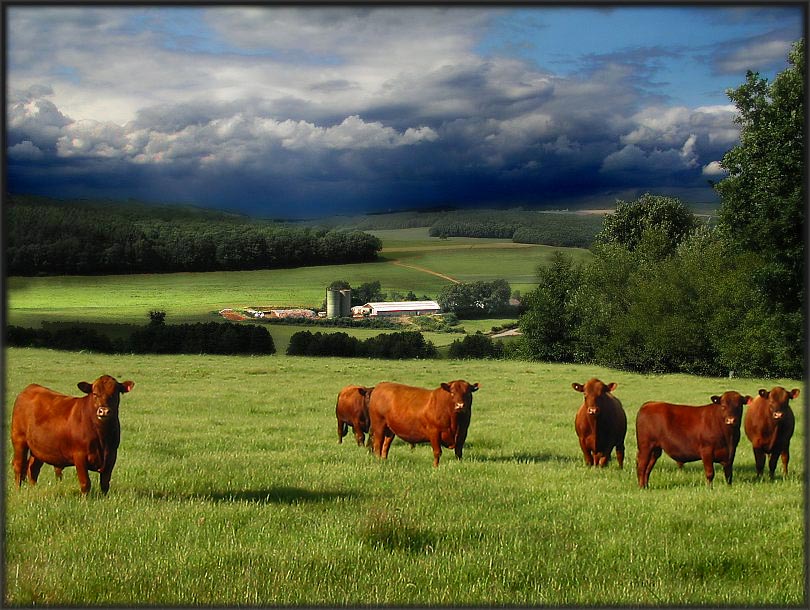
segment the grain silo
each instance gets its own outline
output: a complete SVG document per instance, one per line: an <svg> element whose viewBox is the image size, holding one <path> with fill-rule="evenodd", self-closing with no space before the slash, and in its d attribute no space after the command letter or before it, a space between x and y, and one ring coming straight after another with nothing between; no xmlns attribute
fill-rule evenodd
<svg viewBox="0 0 810 610"><path fill-rule="evenodd" d="M341 291L337 289L327 289L326 296L326 302L327 318L336 318L342 316L341 299Z"/></svg>
<svg viewBox="0 0 810 610"><path fill-rule="evenodd" d="M340 290L341 299L340 316L343 317L351 317L351 296L352 292L350 288Z"/></svg>

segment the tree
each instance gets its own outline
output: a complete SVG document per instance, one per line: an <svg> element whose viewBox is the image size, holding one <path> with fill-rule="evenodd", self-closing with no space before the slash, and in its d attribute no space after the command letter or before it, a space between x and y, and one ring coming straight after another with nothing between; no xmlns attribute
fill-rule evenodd
<svg viewBox="0 0 810 610"><path fill-rule="evenodd" d="M770 372L799 377L804 373L803 347L805 342L805 245L804 241L805 191L804 183L805 161L804 39L794 45L788 56L788 67L776 76L772 83L749 70L744 85L727 92L739 111L736 121L741 127L740 143L725 154L721 163L729 175L716 185L721 201L718 226L728 244L735 244L737 251L751 253L758 261L750 275L748 307L741 317L736 318L733 329L749 346L751 359Z"/></svg>
<svg viewBox="0 0 810 610"><path fill-rule="evenodd" d="M665 258L674 252L680 242L695 230L698 225L697 219L685 204L676 198L654 195L648 193L629 203L618 199L615 213L605 215L602 228L595 238L595 244L613 244L623 246L632 252L641 248L658 260Z"/></svg>
<svg viewBox="0 0 810 610"><path fill-rule="evenodd" d="M722 200L718 223L729 240L762 257L763 265L756 278L756 289L778 310L789 312L802 311L804 306L804 162L804 74L805 66L803 38L794 45L788 56L789 66L776 76L772 84L755 72L748 71L745 84L726 93L737 107L739 114L735 120L741 127L740 143L725 154L720 164L729 174L715 186Z"/></svg>
<svg viewBox="0 0 810 610"><path fill-rule="evenodd" d="M376 280L374 281L361 284L353 293L352 301L353 305L362 305L371 302L376 302L385 301L386 295L381 292L381 282Z"/></svg>
<svg viewBox="0 0 810 610"><path fill-rule="evenodd" d="M555 251L551 262L548 266L537 268L538 286L527 295L525 301L525 312L520 318L519 322L527 355L533 359L557 361L572 361L575 353L575 335L579 322L573 298L581 282L581 269L575 265L572 257L559 251Z"/></svg>
<svg viewBox="0 0 810 610"><path fill-rule="evenodd" d="M501 279L490 282L479 281L468 283L449 284L442 289L437 299L443 310L453 312L460 316L473 317L500 313L508 308L511 291L508 281Z"/></svg>

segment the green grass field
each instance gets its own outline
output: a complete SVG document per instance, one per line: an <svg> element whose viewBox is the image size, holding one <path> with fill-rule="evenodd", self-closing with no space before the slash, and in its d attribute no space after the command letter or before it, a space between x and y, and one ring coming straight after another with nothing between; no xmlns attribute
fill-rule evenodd
<svg viewBox="0 0 810 610"><path fill-rule="evenodd" d="M159 605L415 605L804 606L804 435L806 415L802 398L793 404L797 420L789 477L756 483L750 443L743 437L735 465L735 483L727 487L721 473L708 490L699 463L687 464L683 471L663 457L652 473L650 490L636 488L634 417L642 401L653 398L705 405L710 395L732 388L748 394L776 384L806 389L795 380L712 379L677 375L640 375L594 367L499 361L379 361L285 357L109 356L14 348L6 350L6 427L13 398L28 383L37 382L75 396L77 383L106 373L137 383L121 404L122 442L109 496L100 495L97 474L89 498L80 497L74 469L67 469L62 483L45 467L38 486L14 489L9 445L6 441L5 605ZM458 377L480 383L463 462L445 450L440 467L434 470L429 446L411 448L397 440L383 463L350 441L338 446L333 402L342 385L390 380L431 387ZM592 471L583 464L572 422L582 397L569 386L593 376L619 383L616 393L629 415L626 467Z"/></svg>
<svg viewBox="0 0 810 610"><path fill-rule="evenodd" d="M167 321L182 322L210 319L210 313L226 307L264 306L296 306L321 307L327 286L334 280L343 279L355 286L372 281L380 281L383 292L397 291L404 294L411 290L434 298L450 282L425 271L394 264L395 260L450 276L463 281L506 279L513 288L525 293L536 285L535 273L537 266L548 261L557 248L520 245L498 240L463 238L440 239L427 237L427 229L409 229L398 231L379 231L386 243L380 262L289 269L231 272L21 278L7 278L8 320L9 324L36 325L43 320L92 321L98 323L144 323L151 308L167 311ZM589 251L563 248L582 260L590 256Z"/></svg>
<svg viewBox="0 0 810 610"><path fill-rule="evenodd" d="M154 274L107 276L7 277L7 324L38 327L44 322L91 323L106 331L110 324L147 324L150 310L166 311L168 323L201 322L221 319L215 312L227 307L270 306L292 306L321 307L324 301L326 287L334 280L343 279L355 286L374 281L380 281L383 292L415 293L433 298L451 281L434 275L430 271L464 281L507 279L513 289L525 294L536 286L535 273L537 266L549 261L554 250L565 250L580 261L591 256L587 250L515 244L504 240L463 238L429 238L427 228L375 232L385 243L380 262L289 269L231 272ZM273 325L269 329L279 352L285 352L291 335L303 329L326 332L345 332L363 339L380 334L379 330L304 327ZM464 321L466 332L487 331L505 319ZM456 334L423 333L440 349L460 337Z"/></svg>

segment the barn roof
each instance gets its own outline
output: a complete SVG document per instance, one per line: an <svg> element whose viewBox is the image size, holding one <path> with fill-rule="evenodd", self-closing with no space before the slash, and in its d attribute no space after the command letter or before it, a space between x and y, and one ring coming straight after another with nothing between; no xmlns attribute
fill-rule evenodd
<svg viewBox="0 0 810 610"><path fill-rule="evenodd" d="M369 307L377 311L410 311L434 309L435 310L441 310L440 305L436 302L431 300L429 301L415 301L393 302L372 302L368 303L363 307Z"/></svg>

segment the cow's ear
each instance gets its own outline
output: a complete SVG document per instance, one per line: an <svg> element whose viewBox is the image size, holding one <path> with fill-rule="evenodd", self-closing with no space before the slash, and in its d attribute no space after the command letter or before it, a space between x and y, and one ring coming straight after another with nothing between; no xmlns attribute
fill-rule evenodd
<svg viewBox="0 0 810 610"><path fill-rule="evenodd" d="M618 384L614 382L613 382L607 385L607 387L609 392L613 392L616 388Z"/></svg>
<svg viewBox="0 0 810 610"><path fill-rule="evenodd" d="M358 388L358 391L361 396L365 396L367 394L367 390L366 389L361 387L362 388Z"/></svg>
<svg viewBox="0 0 810 610"><path fill-rule="evenodd" d="M765 389L760 389L758 392L759 396L765 399L767 399L769 395L769 392Z"/></svg>
<svg viewBox="0 0 810 610"><path fill-rule="evenodd" d="M126 393L132 390L134 386L134 381L128 380L121 383L119 383L119 391L122 393Z"/></svg>
<svg viewBox="0 0 810 610"><path fill-rule="evenodd" d="M451 387L448 383L441 383L441 388L446 391L448 392L452 392Z"/></svg>
<svg viewBox="0 0 810 610"><path fill-rule="evenodd" d="M789 393L791 399L794 399L798 397L800 393L800 390L798 389L794 389Z"/></svg>
<svg viewBox="0 0 810 610"><path fill-rule="evenodd" d="M581 384L574 382L576 383L572 383L572 387L575 391L580 392L584 392L584 386Z"/></svg>
<svg viewBox="0 0 810 610"><path fill-rule="evenodd" d="M88 383L89 382L82 381L77 384L78 389L80 389L83 393L87 394L91 394L92 392L92 384Z"/></svg>
<svg viewBox="0 0 810 610"><path fill-rule="evenodd" d="M472 384L470 387L471 392L474 392L478 390L480 386L480 384L476 382L477 383Z"/></svg>
<svg viewBox="0 0 810 610"><path fill-rule="evenodd" d="M715 395L711 397L711 399L712 403L716 404L720 404L721 400L721 397L716 395Z"/></svg>
<svg viewBox="0 0 810 610"><path fill-rule="evenodd" d="M744 405L749 405L752 403L753 399L751 396L746 395L744 398Z"/></svg>

